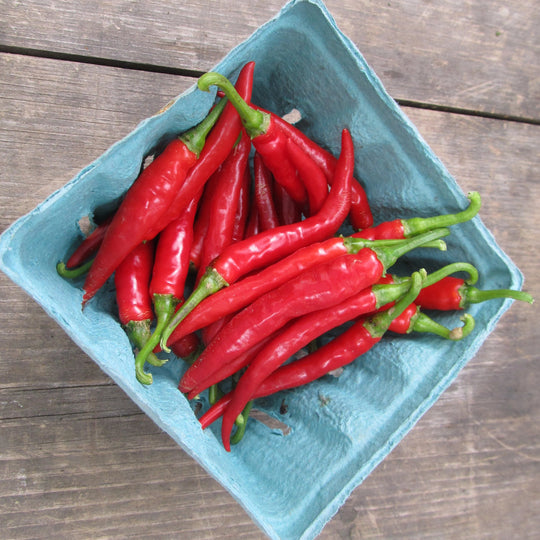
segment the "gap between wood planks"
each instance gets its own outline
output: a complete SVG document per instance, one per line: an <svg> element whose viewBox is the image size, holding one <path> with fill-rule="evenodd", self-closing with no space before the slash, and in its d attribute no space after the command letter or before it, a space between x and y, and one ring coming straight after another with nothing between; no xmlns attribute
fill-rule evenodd
<svg viewBox="0 0 540 540"><path fill-rule="evenodd" d="M19 55L73 62L132 70L197 78L204 74L204 71L180 68L169 66L135 62L69 53L5 45L0 45L0 53L18 54ZM395 98L396 103L401 106L470 116L536 125L540 125L540 119L507 114L456 107L404 99Z"/></svg>

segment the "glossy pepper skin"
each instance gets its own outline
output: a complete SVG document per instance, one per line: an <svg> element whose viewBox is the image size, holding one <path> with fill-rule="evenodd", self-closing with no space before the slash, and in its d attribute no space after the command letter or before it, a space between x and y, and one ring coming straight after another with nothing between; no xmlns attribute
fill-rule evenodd
<svg viewBox="0 0 540 540"><path fill-rule="evenodd" d="M493 299L506 298L522 301L532 304L534 300L532 296L524 291L505 289L482 290L472 286L463 279L452 276L449 276L421 291L416 303L424 309L438 310L442 311L459 310L465 309L468 305L482 302Z"/></svg>
<svg viewBox="0 0 540 540"><path fill-rule="evenodd" d="M183 320L170 336L169 341L173 343L184 335L194 332L209 325L227 315L232 314L245 307L263 294L279 286L308 269L318 264L331 260L348 253L354 253L363 247L364 243L345 242L343 237L334 237L327 240L314 243L299 249L288 256L228 286L206 298Z"/></svg>
<svg viewBox="0 0 540 540"><path fill-rule="evenodd" d="M332 185L337 160L335 156L323 148L294 126L282 118L276 115L273 120L286 134L289 140L295 143L296 146L321 169L325 176L328 184ZM366 192L358 180L354 177L351 183L351 204L349 218L353 228L360 230L373 226L373 217ZM270 112L258 106L258 110L270 114Z"/></svg>
<svg viewBox="0 0 540 540"><path fill-rule="evenodd" d="M395 333L402 334L408 334L413 332L432 333L446 339L455 341L460 340L469 335L473 330L475 326L474 318L469 314L464 314L461 319L464 323L463 327L458 327L453 329L449 329L438 323L422 312L420 308L416 303L412 303L405 309L401 315L393 320L388 330Z"/></svg>
<svg viewBox="0 0 540 540"><path fill-rule="evenodd" d="M199 279L203 274L205 269L214 259L222 253L224 249L232 243L237 210L242 187L248 162L251 145L249 137L243 129L239 140L221 167L218 177L218 184L211 197L208 226L203 245L199 270Z"/></svg>
<svg viewBox="0 0 540 540"><path fill-rule="evenodd" d="M159 231L154 232L156 225L167 212L173 198L180 188L188 171L196 162L198 154L178 138L170 142L162 153L146 167L129 189L107 230L99 250L84 283L83 305L89 301L113 273L132 249L143 241L152 240Z"/></svg>
<svg viewBox="0 0 540 540"><path fill-rule="evenodd" d="M242 126L241 121L234 107L229 103L225 103L224 108L213 128L208 135L197 162L188 173L182 186L171 204L171 214L175 218L196 195L201 192L208 180L228 156L239 136ZM251 98L255 62L248 62L242 67L235 84L236 91L248 102ZM159 230L163 229L166 223L161 222L158 227Z"/></svg>
<svg viewBox="0 0 540 540"><path fill-rule="evenodd" d="M154 317L151 300L148 288L151 275L154 257L154 242L150 241L140 244L126 256L115 272L114 278L119 319L129 338L136 348L142 348L150 336L150 325ZM155 365L160 365L164 363L152 354L148 361Z"/></svg>
<svg viewBox="0 0 540 540"><path fill-rule="evenodd" d="M187 314L206 297L220 289L237 281L240 277L270 264L309 244L331 237L335 234L348 214L350 206L350 186L354 165L354 149L350 133L343 129L342 140L342 150L336 173L336 180L320 211L315 215L293 225L284 225L272 230L265 231L227 247L212 263L185 305L185 309L177 314L164 332L161 344L162 348L166 350L167 339Z"/></svg>
<svg viewBox="0 0 540 540"><path fill-rule="evenodd" d="M215 384L215 373L219 365L223 366L259 341L285 325L290 319L327 307L335 306L362 289L376 283L385 274L385 269L392 265L404 254L433 240L439 239L450 233L447 229L439 229L410 239L391 243L390 247L385 243L371 243L371 248L365 247L356 253L344 255L310 268L278 287L261 296L235 316L213 341L184 375L179 386L180 390L188 393L188 398L192 398L207 387L208 383Z"/></svg>
<svg viewBox="0 0 540 540"><path fill-rule="evenodd" d="M384 272L384 267L373 251L366 249L356 254L342 256L327 263L318 265L306 271L277 288L260 297L236 315L231 320L205 349L194 364L184 374L178 387L181 391L188 394L188 398L193 397L211 385L220 381L213 380L213 375L219 367L223 366L283 326L292 319L325 307L336 305L356 292L378 281Z"/></svg>
<svg viewBox="0 0 540 540"><path fill-rule="evenodd" d="M309 369L308 378L318 378L322 372L327 373L329 365L334 369L352 361L358 356L369 350L380 341L395 317L401 314L408 305L413 302L421 287L425 272L421 271L412 274L409 289L394 307L392 311L383 311L360 321L353 325L354 331L347 330L339 337L334 340L334 351L325 351L320 353L326 346L322 347L307 357L311 359L303 364ZM269 365L264 364L268 357L264 355L264 349L253 361L245 372L232 392L231 400L224 411L221 430L223 444L226 450L230 452L230 437L236 417L240 414L248 402L253 398L264 381L278 366L274 366L270 357ZM335 342L341 338L336 348Z"/></svg>
<svg viewBox="0 0 540 540"><path fill-rule="evenodd" d="M210 208L213 194L219 184L221 165L209 178L204 187L193 225L193 239L191 244L190 257L190 267L193 269L199 269L200 265L205 236L207 231L210 217Z"/></svg>
<svg viewBox="0 0 540 540"><path fill-rule="evenodd" d="M307 194L315 185L303 183L293 162L289 159L287 149L289 137L276 120L278 116L267 112L262 113L256 108L251 107L247 102L240 97L228 79L220 74L208 72L199 79L198 85L201 90L207 91L211 85L217 85L236 108L256 150L272 173L276 181L283 186L292 198L299 204L304 204L307 199Z"/></svg>
<svg viewBox="0 0 540 540"><path fill-rule="evenodd" d="M304 153L302 149L292 140L288 138L286 146L287 155L293 165L297 170L300 177L308 192L308 215L316 214L322 206L328 194L328 186L326 178L322 170L312 158Z"/></svg>
<svg viewBox="0 0 540 540"><path fill-rule="evenodd" d="M161 233L158 238L151 280L149 286L149 291L157 321L156 327L149 338L140 349L135 359L136 372L140 383L147 384L153 383L151 374L144 374L144 365L148 357L154 350L159 343L162 331L180 304L184 302L184 290L189 268L189 259L191 244L193 237L193 221L199 199L194 199L180 216L168 225ZM177 352L184 347L180 342L177 346ZM189 342L188 338L181 340L184 345Z"/></svg>
<svg viewBox="0 0 540 540"><path fill-rule="evenodd" d="M397 219L381 223L358 232L354 235L361 238L373 240L390 239L404 239L440 227L447 227L468 221L477 215L481 207L481 198L478 192L473 191L468 194L468 198L470 202L467 208L457 213L440 215L427 217L417 217L406 219Z"/></svg>

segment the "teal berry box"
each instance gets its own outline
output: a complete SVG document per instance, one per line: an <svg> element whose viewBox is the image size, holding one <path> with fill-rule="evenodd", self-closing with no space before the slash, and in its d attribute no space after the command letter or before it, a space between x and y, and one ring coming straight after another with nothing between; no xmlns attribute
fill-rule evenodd
<svg viewBox="0 0 540 540"><path fill-rule="evenodd" d="M174 358L162 368L151 368L155 382L147 388L136 381L132 349L116 315L112 279L82 311L82 281L71 282L56 275L56 263L67 256L80 240L79 219L121 197L137 176L146 157L204 117L215 96L193 88L176 98L168 109L140 123L138 127L31 212L12 225L0 238L0 268L40 304L65 331L149 416L233 495L255 522L271 539L307 539L316 537L352 492L398 443L445 390L480 347L512 301L496 300L472 306L469 311L476 319L476 330L463 341L449 342L432 335L388 336L371 351L346 367L340 377L327 376L307 386L256 401L256 407L289 426L287 435L251 417L244 439L228 454L222 447L218 422L203 433L189 401L176 389L185 364ZM342 34L321 1L296 0L287 4L280 13L232 51L214 68L234 80L246 61L256 61L253 102L282 115L296 108L302 116L297 126L336 155L340 152L340 131L347 126L355 142L356 174L366 189L376 221L451 213L467 207L468 199L387 92L352 42ZM498 246L479 217L452 228L447 252L419 249L399 263L403 271L424 267L429 271L453 261L467 261L479 268L479 288L522 288L522 274ZM448 326L460 325L456 314L443 314L437 319ZM204 394L201 398L203 411L208 407ZM287 412L279 410L285 400Z"/></svg>

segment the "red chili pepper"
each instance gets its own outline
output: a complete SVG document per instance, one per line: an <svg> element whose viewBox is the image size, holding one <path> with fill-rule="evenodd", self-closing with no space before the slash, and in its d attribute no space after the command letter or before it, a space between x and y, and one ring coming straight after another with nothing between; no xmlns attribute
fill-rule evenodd
<svg viewBox="0 0 540 540"><path fill-rule="evenodd" d="M390 221L384 222L376 226L370 227L355 234L355 236L372 240L389 239L398 239L409 238L417 234L422 233L435 228L447 227L468 221L477 215L481 207L481 198L479 192L470 192L468 196L470 203L466 209L457 213L426 217L417 217L406 219L397 219Z"/></svg>
<svg viewBox="0 0 540 540"><path fill-rule="evenodd" d="M532 304L534 300L532 296L526 292L506 289L482 290L473 287L464 280L453 276L449 276L445 278L421 291L421 295L419 295L416 303L424 309L440 310L444 311L451 310L460 310L465 309L468 305L482 302L493 299L504 298L511 298L515 300L524 301Z"/></svg>
<svg viewBox="0 0 540 540"><path fill-rule="evenodd" d="M304 347L308 345L323 334L361 316L388 309L407 291L411 283L411 278L400 278L387 274L375 284L348 298L338 305L329 308L316 311L294 320L281 331L274 334L275 337L266 341L264 347L259 346L254 353L242 359L236 359L233 367L235 372L253 362L254 356L258 357L257 363L266 363L267 371L271 372ZM450 264L425 277L423 286L427 286L453 273L464 271L469 272L471 280L477 280L477 272L474 266L460 262ZM399 328L397 321L403 321L410 308L406 308L404 314L393 320L390 330ZM225 379L229 370L221 370L216 373L216 378ZM426 323L425 331L444 330L434 326L428 327ZM467 330L467 335L472 329L469 321L463 331ZM458 334L456 329L453 335L457 339ZM262 377L265 372L260 371ZM419 322L418 329L422 328Z"/></svg>
<svg viewBox="0 0 540 540"><path fill-rule="evenodd" d="M272 184L273 186L273 179L272 174L257 151L254 156L254 201L257 207L261 229L262 230L274 229L280 225L278 214L274 205Z"/></svg>
<svg viewBox="0 0 540 540"><path fill-rule="evenodd" d="M204 145L206 135L215 123L222 109L218 104L201 123L169 143L163 152L146 167L128 190L108 228L100 248L85 280L84 287L83 305L89 301L113 273L124 258L136 246L144 241L153 239L172 219L164 222L164 216L169 216L171 203L182 185L190 168L195 164Z"/></svg>
<svg viewBox="0 0 540 540"><path fill-rule="evenodd" d="M417 247L448 234L448 230L444 229L430 232L388 247L367 247L352 255L348 254L310 268L293 279L261 296L235 316L205 350L197 360L186 372L180 381L179 390L188 393L188 398L192 398L210 385L219 381L214 380L217 369L224 366L237 356L259 341L285 325L289 320L326 307L335 306L362 289L374 284L383 276L385 269L394 264L400 256Z"/></svg>
<svg viewBox="0 0 540 540"><path fill-rule="evenodd" d="M192 309L206 297L228 284L232 284L242 276L272 263L306 245L333 236L337 231L348 213L350 205L350 184L354 163L354 150L352 140L348 131L344 129L342 140L342 150L336 173L336 180L320 212L294 225L278 227L272 230L264 231L255 236L230 245L213 261L197 287L163 333L162 348L167 351L166 344L171 333Z"/></svg>
<svg viewBox="0 0 540 540"><path fill-rule="evenodd" d="M214 127L209 133L204 147L196 164L189 172L182 186L171 205L170 213L174 218L182 211L189 202L201 192L205 184L211 176L223 162L229 154L237 140L242 128L242 123L235 109L230 103L226 103L224 109ZM237 92L248 102L251 98L255 62L248 62L241 70L235 85ZM163 222L158 225L158 232L168 224Z"/></svg>
<svg viewBox="0 0 540 540"><path fill-rule="evenodd" d="M471 314L464 314L461 318L464 326L451 329L447 328L435 321L424 313L421 312L420 307L415 303L411 303L401 315L393 320L388 330L400 334L408 334L412 332L432 333L449 340L460 340L469 335L473 330L475 326L475 321Z"/></svg>
<svg viewBox="0 0 540 540"><path fill-rule="evenodd" d="M309 215L317 214L328 194L328 184L325 175L316 162L311 159L296 143L289 139L286 146L287 154L291 162L298 171L300 177L308 192L309 204Z"/></svg>
<svg viewBox="0 0 540 540"><path fill-rule="evenodd" d="M249 167L246 167L243 184L242 182L240 195L238 199L238 206L233 231L232 244L245 238L246 228L249 212L250 202L250 198L251 176Z"/></svg>
<svg viewBox="0 0 540 540"><path fill-rule="evenodd" d="M198 278L201 279L207 267L232 241L237 209L241 188L244 181L251 147L250 138L243 129L240 138L237 144L233 149L221 167L218 179L218 184L211 197L209 220L202 251Z"/></svg>
<svg viewBox="0 0 540 540"><path fill-rule="evenodd" d="M112 219L112 216L101 223L97 225L95 229L81 242L65 264L66 268L73 269L88 261L98 250L104 237L108 227Z"/></svg>
<svg viewBox="0 0 540 540"><path fill-rule="evenodd" d="M353 360L360 354L364 353L378 343L387 330L392 320L402 312L416 297L422 285L423 276L422 272L416 272L411 275L411 281L409 289L391 311L380 312L366 319L362 319L353 326L357 330L353 332L354 341L350 341L350 334L341 340L341 354L338 366L333 367L333 369L343 366L343 345L354 351L354 355L351 359L348 355L345 361L349 362ZM265 369L264 360L259 363L258 358L264 358L260 352L258 357L254 359L233 390L231 399L223 414L221 433L225 450L230 451L230 436L236 418L242 411L247 403L253 398L261 384L275 369ZM310 376L320 376L320 366L318 361L313 362L313 356L320 355L325 346L305 358L311 357L307 364L311 369ZM335 355L328 355L328 349L321 354L335 357ZM345 335L351 331L346 331L341 336Z"/></svg>
<svg viewBox="0 0 540 540"><path fill-rule="evenodd" d="M201 90L207 91L213 85L218 86L224 93L237 110L246 130L250 136L253 144L272 173L276 181L283 186L295 201L302 204L307 201L306 187L302 182L293 164L287 157L287 137L284 132L274 120L275 115L268 113L263 113L252 107L241 97L227 78L220 74L213 72L208 72L198 80L198 85Z"/></svg>
<svg viewBox="0 0 540 540"><path fill-rule="evenodd" d="M275 182L274 181L273 189L275 205L279 220L280 225L290 225L300 221L302 217L302 213L298 206L281 185Z"/></svg>
<svg viewBox="0 0 540 540"><path fill-rule="evenodd" d="M249 207L249 213L244 235L244 239L252 238L259 234L261 231L258 208L257 205L252 203ZM212 292L208 293L212 295Z"/></svg>
<svg viewBox="0 0 540 540"><path fill-rule="evenodd" d="M293 142L310 158L318 165L325 175L327 182L331 185L333 181L335 167L337 162L336 157L320 146L301 131L279 116L276 116L273 121L285 132L289 139ZM351 200L350 217L351 225L356 229L361 230L372 226L373 222L373 216L365 190L357 179L353 178L351 186ZM261 107L257 106L257 109L265 113L271 113Z"/></svg>
<svg viewBox="0 0 540 540"><path fill-rule="evenodd" d="M196 334L192 334L185 336L180 340L174 343L171 347L172 352L178 357L184 360L189 363L191 363L199 350L201 346L200 340Z"/></svg>
<svg viewBox="0 0 540 540"><path fill-rule="evenodd" d="M205 236L208 229L208 225L210 216L210 209L212 197L215 190L219 184L220 173L221 165L211 176L206 183L201 197L199 207L196 214L193 229L193 238L190 253L190 266L194 269L199 269Z"/></svg>
<svg viewBox="0 0 540 540"><path fill-rule="evenodd" d="M236 312L245 307L263 294L279 286L308 269L318 264L334 259L340 255L356 253L366 245L359 236L357 232L350 238L334 237L322 242L317 242L299 249L288 256L254 274L251 275L220 290L203 300L176 328L168 340L173 343L184 335L194 332L209 325L225 316Z"/></svg>
<svg viewBox="0 0 540 540"><path fill-rule="evenodd" d="M191 244L193 236L193 222L199 200L194 199L187 207L182 215L167 226L161 233L158 240L149 291L157 321L156 326L151 336L139 351L135 359L136 372L141 383L146 384L152 384L152 375L144 373L144 365L148 357L159 343L162 331L170 320L178 306L184 301L184 291L189 268L189 259Z"/></svg>
<svg viewBox="0 0 540 540"><path fill-rule="evenodd" d="M154 241L149 241L140 244L127 255L117 269L114 278L119 319L129 338L136 348L142 348L150 336L150 326L154 316L148 287L151 275L154 257ZM147 360L154 365L161 365L165 362L158 359L155 355L151 354ZM142 378L149 374L143 373ZM136 373L138 378L142 374Z"/></svg>

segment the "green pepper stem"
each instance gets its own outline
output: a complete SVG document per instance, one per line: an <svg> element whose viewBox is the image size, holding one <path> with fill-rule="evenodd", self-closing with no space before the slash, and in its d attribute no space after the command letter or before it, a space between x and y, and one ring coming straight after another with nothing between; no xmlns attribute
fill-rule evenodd
<svg viewBox="0 0 540 540"><path fill-rule="evenodd" d="M238 444L244 436L247 425L248 418L253 404L253 399L246 404L246 405L242 412L237 418L235 422L236 426L235 432L231 438L230 441L231 444Z"/></svg>
<svg viewBox="0 0 540 540"><path fill-rule="evenodd" d="M217 384L215 384L209 387L208 398L210 405L214 405L224 394L223 393Z"/></svg>
<svg viewBox="0 0 540 540"><path fill-rule="evenodd" d="M200 303L207 297L228 285L228 284L213 267L209 267L200 280L197 286L171 319L163 331L160 342L162 350L169 352L171 351L167 346L167 341L174 330L189 313Z"/></svg>
<svg viewBox="0 0 540 540"><path fill-rule="evenodd" d="M226 105L228 99L224 98L219 101L209 112L205 118L200 123L183 133L179 138L195 155L199 156L204 147L206 141L206 137L217 121Z"/></svg>
<svg viewBox="0 0 540 540"><path fill-rule="evenodd" d="M405 237L413 236L437 228L447 227L468 221L477 215L481 207L481 198L478 192L474 191L467 194L470 201L468 208L458 213L435 216L424 218L419 217L401 220Z"/></svg>
<svg viewBox="0 0 540 540"><path fill-rule="evenodd" d="M470 304L480 303L488 300L504 298L508 298L533 304L534 298L529 294L523 291L507 289L483 290L478 289L475 287L467 286L463 286L460 291L462 299L461 306L463 308Z"/></svg>
<svg viewBox="0 0 540 540"><path fill-rule="evenodd" d="M392 246L388 245L387 246L381 245L380 247L372 246L368 244L364 247L368 247L376 252L379 259L385 268L389 268L403 255L416 248L425 247L426 243L441 239L442 237L446 236L451 232L446 228L439 229L435 229L427 232L399 242Z"/></svg>
<svg viewBox="0 0 540 540"><path fill-rule="evenodd" d="M74 279L79 277L87 273L93 262L93 258L82 265L72 269L67 268L64 262L59 262L56 267L57 273L62 277L68 279Z"/></svg>
<svg viewBox="0 0 540 540"><path fill-rule="evenodd" d="M139 351L135 359L136 373L141 373L146 362L156 366L153 360L153 351L159 343L163 331L173 314L178 301L170 294L153 294L153 301L154 309L157 321L156 326L153 332L141 346ZM160 366L166 363L168 360L158 360Z"/></svg>
<svg viewBox="0 0 540 540"><path fill-rule="evenodd" d="M394 306L385 311L378 313L367 319L364 325L373 338L382 337L389 327L392 321L401 315L410 304L414 302L420 291L423 285L423 282L427 274L425 270L422 269L410 275L410 285L407 291Z"/></svg>
<svg viewBox="0 0 540 540"><path fill-rule="evenodd" d="M270 120L270 115L266 113L253 108L241 97L231 82L222 74L215 72L208 72L201 76L198 81L198 86L200 90L208 92L211 86L216 86L220 88L237 111L248 134L253 138L266 132L269 126Z"/></svg>
<svg viewBox="0 0 540 540"><path fill-rule="evenodd" d="M417 332L430 333L434 334L446 339L455 341L460 340L469 335L473 330L475 326L475 321L471 314L464 314L461 318L463 326L452 329L449 329L434 320L423 313L419 311L417 314L412 326L411 331Z"/></svg>
<svg viewBox="0 0 540 540"><path fill-rule="evenodd" d="M150 320L148 319L141 321L130 321L124 328L130 340L138 350L142 349L150 337ZM137 380L143 384L147 385L152 384L153 378L151 374L144 371L144 361L143 364L135 362L135 372ZM159 366L163 365L168 360L161 360L151 352L147 357L148 364Z"/></svg>
<svg viewBox="0 0 540 540"><path fill-rule="evenodd" d="M472 264L464 262L455 262L447 265L429 274L428 275L423 287L427 287L454 273L462 271L469 273L469 277L466 281L467 284L472 285L476 283L478 279L478 271Z"/></svg>
<svg viewBox="0 0 540 540"><path fill-rule="evenodd" d="M402 296L406 292L410 285L410 277L405 277L393 276L393 283L374 285L372 289L377 301L376 306L378 308L396 300ZM469 273L469 278L468 283L475 283L478 278L478 271L473 265L463 262L455 262L447 265L427 275L422 284L422 288L432 285L447 276L460 271L464 271Z"/></svg>

